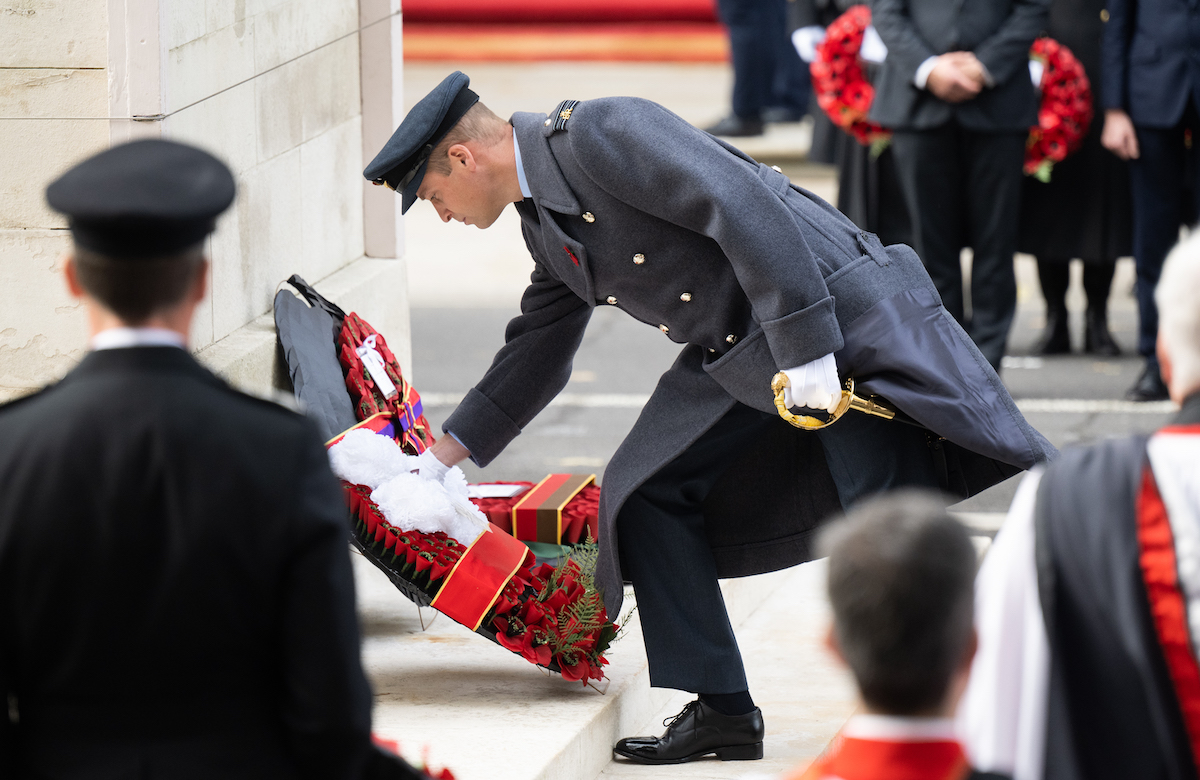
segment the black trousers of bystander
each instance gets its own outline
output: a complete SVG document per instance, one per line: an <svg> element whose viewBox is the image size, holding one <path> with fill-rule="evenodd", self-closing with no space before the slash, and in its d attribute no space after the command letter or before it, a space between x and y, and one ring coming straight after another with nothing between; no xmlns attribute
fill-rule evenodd
<svg viewBox="0 0 1200 780"><path fill-rule="evenodd" d="M892 144L897 171L913 223L914 247L930 274L947 310L962 324L991 365L998 370L1016 308L1016 285L1013 263L1017 242L1025 134L1008 132L989 133L971 130L952 122L934 129L894 132ZM971 273L971 318L966 320L960 251L968 245L974 249Z"/></svg>

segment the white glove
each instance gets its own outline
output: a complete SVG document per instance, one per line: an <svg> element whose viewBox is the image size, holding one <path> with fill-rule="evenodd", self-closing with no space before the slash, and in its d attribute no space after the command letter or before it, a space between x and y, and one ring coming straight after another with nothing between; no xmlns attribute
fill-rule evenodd
<svg viewBox="0 0 1200 780"><path fill-rule="evenodd" d="M865 29L863 38L858 55L867 62L880 63L884 62L888 53L887 47L872 24Z"/></svg>
<svg viewBox="0 0 1200 780"><path fill-rule="evenodd" d="M801 366L783 371L789 381L789 386L784 388L784 400L787 407L804 407L834 412L841 397L841 389L834 355L830 354Z"/></svg>
<svg viewBox="0 0 1200 780"><path fill-rule="evenodd" d="M441 485L450 468L439 460L430 449L427 449L417 457L415 465L418 467L413 470L423 477Z"/></svg>
<svg viewBox="0 0 1200 780"><path fill-rule="evenodd" d="M797 29L792 34L792 42L801 59L808 64L815 61L817 57L816 46L822 42L826 36L825 28L818 26L810 26Z"/></svg>

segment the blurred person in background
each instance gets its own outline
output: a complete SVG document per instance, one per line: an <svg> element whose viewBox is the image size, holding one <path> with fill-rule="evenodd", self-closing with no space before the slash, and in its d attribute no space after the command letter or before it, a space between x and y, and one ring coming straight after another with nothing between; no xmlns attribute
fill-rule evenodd
<svg viewBox="0 0 1200 780"><path fill-rule="evenodd" d="M1117 259L1132 254L1132 213L1128 164L1105 149L1101 143L1103 112L1098 105L1103 92L1100 49L1106 15L1104 0L1052 0L1047 35L1068 47L1081 63L1091 83L1093 98L1098 108L1081 148L1054 166L1051 180L1045 183L1026 175L1022 192L1018 251L1034 255L1046 307L1045 329L1032 351L1038 355L1066 354L1072 351L1066 302L1070 279L1070 261L1078 257L1083 264L1083 287L1087 298L1083 352L1105 358L1121 354L1108 326L1107 305Z"/></svg>
<svg viewBox="0 0 1200 780"><path fill-rule="evenodd" d="M797 122L807 113L811 89L811 81L807 69L788 40L786 0L717 0L718 15L728 30L733 77L732 112L705 130L715 135L730 137L761 136L766 122Z"/></svg>
<svg viewBox="0 0 1200 780"><path fill-rule="evenodd" d="M861 704L825 752L811 766L786 775L783 780L970 780L1000 777L973 772L956 737L953 714L964 689L977 642L973 627L973 589L977 555L965 528L945 511L942 496L909 489L867 501L827 528L821 540L822 552L828 556L828 594L834 620L826 641L831 651L852 671Z"/></svg>
<svg viewBox="0 0 1200 780"><path fill-rule="evenodd" d="M977 766L1027 780L1086 778L1090 780L1196 778L1200 729L1200 670L1195 649L1200 643L1200 388L1200 235L1179 244L1166 261L1156 295L1159 315L1158 360L1171 397L1182 408L1173 421L1153 435L1114 440L1066 451L1049 468L1032 470L1021 483L1005 521L985 559L977 580L976 621L980 644L959 716L969 755Z"/></svg>
<svg viewBox="0 0 1200 780"><path fill-rule="evenodd" d="M913 228L913 245L929 272L947 309L965 328L994 368L999 369L1017 303L1013 258L1017 244L1025 144L1029 126L1036 123L1038 103L1028 70L1028 48L1045 26L1050 0L874 0L871 5L873 22L888 51L881 69L870 119L893 130L892 148ZM970 319L967 314L960 250L972 246Z"/></svg>
<svg viewBox="0 0 1200 780"><path fill-rule="evenodd" d="M113 147L75 166L47 188L48 205L67 216L75 244L65 263L66 285L85 310L91 336L87 357L60 382L0 408L0 704L0 778L404 778L424 777L371 743L371 692L361 665L345 506L315 426L297 413L235 391L199 364L186 350L192 317L207 288L206 238L235 196L234 176L222 162L194 147L155 138Z"/></svg>
<svg viewBox="0 0 1200 780"><path fill-rule="evenodd" d="M1102 81L1099 104L1104 110L1102 145L1130 163L1133 203L1133 251L1137 273L1136 293L1139 313L1138 352L1145 360L1144 370L1126 396L1132 401L1164 400L1170 395L1156 357L1158 325L1155 291L1164 258L1178 239L1181 225L1196 223L1196 194L1200 189L1200 170L1188 156L1200 128L1200 20L1192 0L1109 0L1102 47Z"/></svg>
<svg viewBox="0 0 1200 780"><path fill-rule="evenodd" d="M837 208L861 228L877 234L885 245L913 242L911 223L889 143L881 152L859 143L855 138L835 125L818 106L814 111L813 138L808 160L835 165L838 169ZM789 26L794 47L807 65L818 59L817 46L824 40L827 27L840 15L861 0L789 0ZM880 64L886 57L886 49L872 24L865 30L859 54L868 82L877 82Z"/></svg>

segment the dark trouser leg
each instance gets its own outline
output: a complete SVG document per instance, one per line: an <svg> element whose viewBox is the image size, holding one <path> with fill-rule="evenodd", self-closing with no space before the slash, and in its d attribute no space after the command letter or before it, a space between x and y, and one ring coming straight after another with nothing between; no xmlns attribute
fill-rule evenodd
<svg viewBox="0 0 1200 780"><path fill-rule="evenodd" d="M771 105L793 110L801 114L807 113L811 90L811 78L808 66L801 60L788 34L787 11L788 0L771 0L771 28L777 50Z"/></svg>
<svg viewBox="0 0 1200 780"><path fill-rule="evenodd" d="M964 171L960 161L961 132L955 124L948 124L932 130L894 133L892 147L896 171L912 223L913 245L930 275L948 312L964 326L964 300L960 256L961 249L964 245L965 195L962 185Z"/></svg>
<svg viewBox="0 0 1200 780"><path fill-rule="evenodd" d="M733 113L739 117L749 119L759 119L763 108L770 103L778 54L777 37L779 32L772 28L773 0L718 0L718 12L729 32L734 81L732 100Z"/></svg>
<svg viewBox="0 0 1200 780"><path fill-rule="evenodd" d="M1070 352L1070 343L1066 297L1069 286L1070 274L1070 260L1066 258L1047 258L1037 257L1038 273L1043 295L1046 303L1046 324L1042 335L1033 348L1034 354L1041 355L1063 354Z"/></svg>
<svg viewBox="0 0 1200 780"><path fill-rule="evenodd" d="M973 248L972 279L971 283L972 317L968 331L987 360L998 371L1016 308L1016 284L1014 266L1019 218L1025 133L987 133L964 131L966 142L965 164L967 168L966 193L968 199L969 243Z"/></svg>
<svg viewBox="0 0 1200 780"><path fill-rule="evenodd" d="M653 686L712 694L735 693L748 689L742 662L719 588L713 556L707 540L701 506L715 482L730 464L731 455L750 445L771 416L738 404L687 450L634 492L616 517L623 570L634 585Z"/></svg>
<svg viewBox="0 0 1200 780"><path fill-rule="evenodd" d="M1178 239L1180 226L1184 222L1185 162L1184 132L1189 115L1194 115L1194 109L1189 108L1182 123L1168 129L1136 128L1140 154L1139 158L1130 162L1134 214L1133 241L1137 278L1135 289L1139 312L1138 353L1153 362L1158 328L1158 316L1154 293L1166 255Z"/></svg>
<svg viewBox="0 0 1200 780"><path fill-rule="evenodd" d="M924 430L907 424L850 412L834 424L817 432L831 474L837 487L840 502L846 510L857 501L873 494L901 487L920 487L939 489L940 485Z"/></svg>
<svg viewBox="0 0 1200 780"><path fill-rule="evenodd" d="M1085 352L1105 356L1116 356L1120 354L1120 350L1109 330L1107 320L1107 304L1115 271L1115 262L1084 262L1083 267L1083 284L1087 299L1085 342Z"/></svg>

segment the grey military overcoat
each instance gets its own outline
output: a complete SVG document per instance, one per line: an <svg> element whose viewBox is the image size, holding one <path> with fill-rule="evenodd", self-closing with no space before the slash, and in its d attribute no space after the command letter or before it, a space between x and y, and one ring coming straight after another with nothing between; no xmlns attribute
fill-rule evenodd
<svg viewBox="0 0 1200 780"><path fill-rule="evenodd" d="M887 249L823 201L652 102L630 97L567 103L550 116L520 112L511 118L532 197L517 205L526 242L535 262L530 285L491 368L443 425L465 444L479 465L488 464L565 385L593 306L616 305L685 346L606 469L600 505L600 562L597 577L611 615L619 609L622 591L615 518L630 493L689 446L738 402L773 414L772 374L835 352L841 376L853 376L864 391L882 395L962 452L972 492L1053 455L1054 448L1025 422L993 370L948 313L914 252L901 244ZM753 451L730 454L737 480L722 480L705 506L706 523L720 576L740 576L783 568L812 558L812 539L820 519L840 508L815 434L794 429L781 420Z"/></svg>

